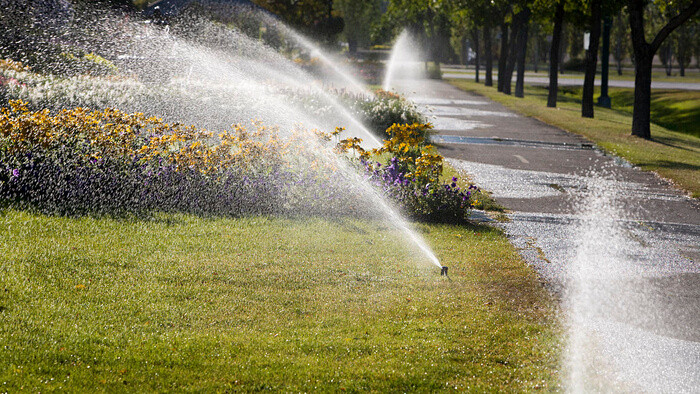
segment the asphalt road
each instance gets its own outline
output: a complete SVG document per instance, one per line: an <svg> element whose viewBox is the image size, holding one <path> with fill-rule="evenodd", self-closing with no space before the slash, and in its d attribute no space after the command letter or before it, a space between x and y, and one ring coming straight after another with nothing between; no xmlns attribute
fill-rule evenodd
<svg viewBox="0 0 700 394"><path fill-rule="evenodd" d="M608 155L583 138L517 114L488 99L461 91L442 81L398 81L398 90L416 102L437 128L433 140L450 163L484 189L491 191L496 199L510 210L508 222L501 224L520 253L537 271L545 283L562 301L565 325L569 326L565 370L569 371L565 384L574 391L609 390L661 392L696 392L700 386L700 204L654 174L642 171L616 157Z"/></svg>

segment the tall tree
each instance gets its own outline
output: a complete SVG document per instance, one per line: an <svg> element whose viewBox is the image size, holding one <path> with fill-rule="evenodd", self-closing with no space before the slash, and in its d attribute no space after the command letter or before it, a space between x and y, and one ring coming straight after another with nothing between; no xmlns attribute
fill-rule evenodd
<svg viewBox="0 0 700 394"><path fill-rule="evenodd" d="M334 5L334 9L338 10L344 21L345 28L342 33L348 44L349 53L356 53L358 46L367 46L370 41L370 34L373 26L379 23L381 15L380 8L381 4L380 0L335 0Z"/></svg>
<svg viewBox="0 0 700 394"><path fill-rule="evenodd" d="M681 78L685 76L685 69L689 66L692 59L693 45L697 45L697 24L694 20L693 23L686 23L680 26L673 35L673 38L676 55L676 59L678 63Z"/></svg>
<svg viewBox="0 0 700 394"><path fill-rule="evenodd" d="M503 93L507 94L511 94L512 80L513 73L515 69L516 62L519 56L520 50L527 48L527 29L531 12L528 6L523 6L518 8L518 12L513 15L512 20L510 39L509 38L510 44L504 77L505 77L503 85ZM524 37L526 41L522 41Z"/></svg>
<svg viewBox="0 0 700 394"><path fill-rule="evenodd" d="M504 73L502 77L503 81L502 86L502 92L509 95L511 94L512 81L512 77L515 66L516 52L517 47L516 40L520 27L518 18L514 17L510 27L510 35L508 41L507 55L505 63ZM499 75L499 80L501 79L501 75Z"/></svg>
<svg viewBox="0 0 700 394"><path fill-rule="evenodd" d="M664 67L665 72L666 76L671 76L672 74L674 56L672 43L670 40L666 40L660 47L658 51L658 55L659 59Z"/></svg>
<svg viewBox="0 0 700 394"><path fill-rule="evenodd" d="M471 31L472 43L473 48L474 46L475 56L475 82L479 83L480 59L479 36L479 29L474 27Z"/></svg>
<svg viewBox="0 0 700 394"><path fill-rule="evenodd" d="M485 62L485 86L493 86L493 79L492 75L493 63L492 26L498 23L499 18L503 16L503 11L509 4L504 0L452 0L453 7L460 13L460 17L464 18L468 20L468 26L472 33L471 34L474 42L474 35L479 35L478 29L481 29L483 40L483 51L477 51L480 62ZM482 56L479 52L484 52Z"/></svg>
<svg viewBox="0 0 700 394"><path fill-rule="evenodd" d="M528 50L531 54L531 58L533 70L537 74L539 71L540 63L542 60L546 60L546 49L543 43L545 40L543 34L542 28L542 24L538 21L533 21L530 25L529 39L533 44L528 46L529 48Z"/></svg>
<svg viewBox="0 0 700 394"><path fill-rule="evenodd" d="M401 29L408 28L414 36L422 39L424 47L428 53L429 59L437 63L452 58L453 54L449 42L451 27L451 22L448 12L452 10L449 0L433 0L429 1L417 0L389 0L387 7L387 11L382 17L382 24L389 26L396 35Z"/></svg>
<svg viewBox="0 0 700 394"><path fill-rule="evenodd" d="M508 0L450 0L454 6L465 18L469 19L471 29L481 29L483 40L483 56L479 55L479 60L483 62L485 67L485 76L484 81L486 86L493 86L493 27L498 25L503 21L510 6Z"/></svg>
<svg viewBox="0 0 700 394"><path fill-rule="evenodd" d="M624 21L626 20L621 11L613 18L612 33L613 57L615 61L618 75L622 75L622 63L626 57L629 50L629 25Z"/></svg>
<svg viewBox="0 0 700 394"><path fill-rule="evenodd" d="M547 107L556 107L558 90L558 72L561 48L562 29L564 17L564 0L557 0L554 18L554 26L550 51L549 85Z"/></svg>
<svg viewBox="0 0 700 394"><path fill-rule="evenodd" d="M559 71L560 74L564 74L565 69L564 65L564 61L566 54L566 49L569 44L568 34L568 30L570 30L571 26L567 26L566 18L562 24L562 30L561 41L559 49L558 57Z"/></svg>
<svg viewBox="0 0 700 394"><path fill-rule="evenodd" d="M493 86L493 55L492 48L493 50L491 27L490 23L486 22L483 28L484 46L485 50L484 51L486 60L485 65L485 86Z"/></svg>
<svg viewBox="0 0 700 394"><path fill-rule="evenodd" d="M504 20L500 25L500 45L499 49L498 72L498 83L497 89L500 93L504 91L504 87L506 68L507 61L509 48L509 43L508 39L509 29L510 25Z"/></svg>
<svg viewBox="0 0 700 394"><path fill-rule="evenodd" d="M524 78L527 49L528 35L531 12L528 6L521 13L523 14L521 24L517 38L517 57L516 61L517 65L517 72L515 92L515 96L520 98L524 97Z"/></svg>
<svg viewBox="0 0 700 394"><path fill-rule="evenodd" d="M582 98L582 117L594 118L594 104L593 100L594 90L594 83L596 70L601 29L602 7L602 0L591 0L590 7L591 13L589 27L590 31L589 42L589 46L585 54L585 73Z"/></svg>
<svg viewBox="0 0 700 394"><path fill-rule="evenodd" d="M668 35L700 10L700 0L673 1L673 7L669 0L665 5L665 10L672 15L668 21L653 37L651 42L646 41L644 29L644 10L648 3L644 0L628 0L628 8L633 48L635 60L635 82L632 135L647 139L651 139L650 126L650 108L652 61L655 54Z"/></svg>

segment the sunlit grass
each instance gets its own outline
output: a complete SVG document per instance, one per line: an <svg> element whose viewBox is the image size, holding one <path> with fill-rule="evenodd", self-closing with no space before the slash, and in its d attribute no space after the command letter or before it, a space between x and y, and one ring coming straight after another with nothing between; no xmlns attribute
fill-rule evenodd
<svg viewBox="0 0 700 394"><path fill-rule="evenodd" d="M1 391L71 390L76 391L252 390L267 389L290 391L429 391L446 388L477 391L551 389L557 388L558 341L552 300L501 232L490 228L419 224L418 228L444 264L450 267L451 281L439 275L439 270L400 240L398 233L376 222L349 220L251 218L239 219L205 219L188 216L162 216L150 221L52 217L7 210L0 219L6 231L0 232L0 377Z"/></svg>
<svg viewBox="0 0 700 394"><path fill-rule="evenodd" d="M632 116L623 109L618 110L595 107L595 119L582 118L579 98L574 97L569 88L564 88L557 108L546 108L546 90L540 87L526 86L525 97L521 99L499 93L493 88L465 80L450 80L449 82L460 88L486 96L524 115L533 117L564 130L585 136L602 148L624 158L646 170L653 171L673 181L680 187L688 191L695 197L700 197L700 138L684 133L670 130L657 124L651 124L651 140L645 140L631 135ZM697 104L689 104L695 106L691 112L697 111ZM696 113L690 117L698 117Z"/></svg>

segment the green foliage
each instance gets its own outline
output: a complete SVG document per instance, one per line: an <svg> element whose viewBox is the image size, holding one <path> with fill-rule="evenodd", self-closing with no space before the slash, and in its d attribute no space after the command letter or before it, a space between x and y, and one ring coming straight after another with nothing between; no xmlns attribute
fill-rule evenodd
<svg viewBox="0 0 700 394"><path fill-rule="evenodd" d="M259 5L282 18L285 22L309 35L313 36L318 39L330 40L331 37L335 37L343 31L345 24L342 18L332 13L332 1L326 0L254 0L253 2Z"/></svg>
<svg viewBox="0 0 700 394"><path fill-rule="evenodd" d="M428 78L433 79L442 79L442 73L440 65L440 63L436 62L429 62L428 65L427 74Z"/></svg>
<svg viewBox="0 0 700 394"><path fill-rule="evenodd" d="M379 91L376 97L366 99L351 97L346 97L345 100L375 133L381 137L389 137L385 131L395 124L403 124L426 123L425 117L421 114L416 106L409 101L402 97L389 92Z"/></svg>
<svg viewBox="0 0 700 394"><path fill-rule="evenodd" d="M672 45L678 64L685 68L689 66L694 52L698 50L699 45L697 38L700 31L700 23L696 20L692 20L682 25L671 35Z"/></svg>
<svg viewBox="0 0 700 394"><path fill-rule="evenodd" d="M371 41L371 32L380 22L381 15L380 8L381 4L379 0L336 0L334 3L334 8L339 11L345 22L345 28L343 32L343 36L349 45L350 52L354 52L359 47L368 47Z"/></svg>
<svg viewBox="0 0 700 394"><path fill-rule="evenodd" d="M622 62L627 58L632 56L630 38L630 32L628 20L628 16L625 12L621 11L616 15L614 16L612 21L610 42L611 48L611 53L617 64L618 75L622 75Z"/></svg>
<svg viewBox="0 0 700 394"><path fill-rule="evenodd" d="M440 62L447 62L455 59L454 51L450 44L452 21L450 15L452 8L449 1L443 0L436 0L428 2L417 0L391 0L388 4L387 12L382 17L382 29L387 37L396 37L404 29L408 29L412 35L422 42L422 46L428 53L428 59Z"/></svg>

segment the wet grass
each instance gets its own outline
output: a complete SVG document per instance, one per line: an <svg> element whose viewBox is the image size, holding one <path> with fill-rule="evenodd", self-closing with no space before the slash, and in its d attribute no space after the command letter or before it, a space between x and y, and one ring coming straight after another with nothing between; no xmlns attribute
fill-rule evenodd
<svg viewBox="0 0 700 394"><path fill-rule="evenodd" d="M632 117L622 99L619 109L607 109L596 106L594 119L582 118L580 114L580 95L576 95L576 90L568 87L563 88L557 108L546 108L546 89L540 87L526 86L525 98L520 99L498 93L495 88L485 86L466 80L450 80L449 82L462 89L486 96L524 115L532 117L567 131L582 135L594 142L603 149L618 155L646 170L653 171L670 180L696 198L700 198L700 138L689 132L674 131L655 123L651 126L652 140L645 140L631 135ZM686 114L673 121L673 115L665 122L675 122L673 127L692 127L692 121L689 124L687 119L697 119L699 110L696 99L689 99L688 95L698 98L698 92L659 91L655 93L656 106L671 107L678 104ZM628 93L621 89L615 89L610 92L613 100L625 97ZM657 121L652 113L652 123Z"/></svg>
<svg viewBox="0 0 700 394"><path fill-rule="evenodd" d="M452 388L474 391L520 391L558 388L558 340L552 300L500 231L489 228L440 225L417 226L450 271L451 281L439 275L439 268L423 261L390 230L375 222L348 220L250 218L238 219L209 219L170 215L147 221L52 217L9 210L0 217L4 231L0 233L0 391L244 391L429 391Z"/></svg>

